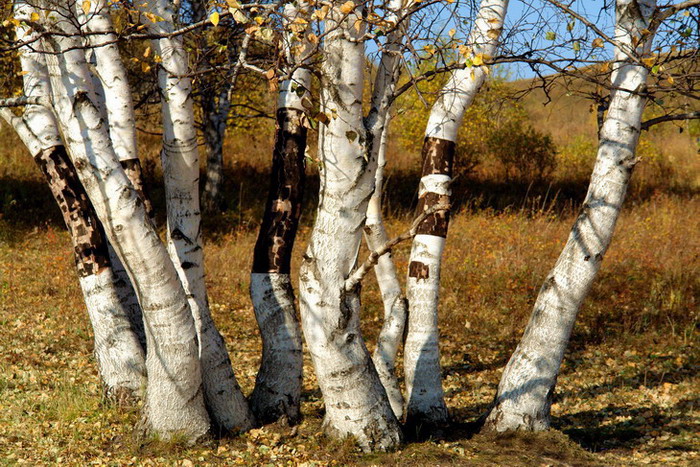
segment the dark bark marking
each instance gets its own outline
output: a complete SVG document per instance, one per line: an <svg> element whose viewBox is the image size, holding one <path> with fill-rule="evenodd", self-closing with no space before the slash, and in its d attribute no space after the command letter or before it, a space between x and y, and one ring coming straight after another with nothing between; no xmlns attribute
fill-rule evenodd
<svg viewBox="0 0 700 467"><path fill-rule="evenodd" d="M131 182L136 192L139 199L144 205L147 214L150 219L153 219L155 214L152 203L147 193L145 186L141 164L139 159L129 159L131 160L119 161L128 178Z"/></svg>
<svg viewBox="0 0 700 467"><path fill-rule="evenodd" d="M302 121L304 114L299 110L288 108L280 108L277 112L276 134L269 191L265 211L254 251L252 273L265 273L274 272L286 274L290 272L291 253L295 239L302 206L302 196L305 183L305 155L307 130Z"/></svg>
<svg viewBox="0 0 700 467"><path fill-rule="evenodd" d="M409 277L412 277L418 280L424 280L429 278L430 274L429 270L429 266L421 262L416 261L412 261L409 265Z"/></svg>
<svg viewBox="0 0 700 467"><path fill-rule="evenodd" d="M77 271L80 277L85 277L96 274L105 268L110 266L106 237L102 226L83 186L78 177L77 172L66 151L65 147L60 145L41 152L35 159L45 177L55 199L61 210L66 225L71 235L74 248Z"/></svg>
<svg viewBox="0 0 700 467"><path fill-rule="evenodd" d="M451 176L455 151L455 142L432 137L426 137L424 143L422 151L423 163L423 167L422 176L437 174ZM449 211L443 210L432 214L426 217L416 230L417 234L430 235L446 238L447 234L449 222ZM450 199L449 195L441 195L429 192L424 194L419 199L417 212L421 213L440 204L449 205Z"/></svg>

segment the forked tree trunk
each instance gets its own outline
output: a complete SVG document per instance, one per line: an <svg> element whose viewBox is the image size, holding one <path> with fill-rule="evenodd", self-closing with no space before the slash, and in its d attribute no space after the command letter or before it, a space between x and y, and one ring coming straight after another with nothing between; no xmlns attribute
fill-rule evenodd
<svg viewBox="0 0 700 467"><path fill-rule="evenodd" d="M107 241L97 217L62 143L53 114L48 108L40 105L31 105L26 107L23 117L17 117L6 109L2 109L2 115L14 128L31 153L45 177L61 211L73 243L78 273L94 335L95 355L106 396L122 400L132 395L140 397L145 385L145 354L137 333L132 326L129 306L121 300L119 281L115 276L107 251ZM48 97L50 93L48 73L42 55L28 47L22 47L20 51L20 59L23 71L24 92L27 97ZM32 11L25 4L17 3L15 15L18 19L30 18ZM26 40L32 37L23 26L17 29L17 40Z"/></svg>
<svg viewBox="0 0 700 467"><path fill-rule="evenodd" d="M51 96L61 130L80 179L105 229L107 236L127 269L142 306L149 350L146 361L148 377L142 424L145 430L167 439L175 435L197 440L209 430L209 420L204 404L196 330L185 292L170 258L134 189L115 155L107 129L97 106L84 54L76 40L76 32L67 21L59 21L48 26L57 28L66 35L47 35L42 43L49 53L45 54L51 85ZM55 13L48 15L49 21L70 13L52 4Z"/></svg>
<svg viewBox="0 0 700 467"><path fill-rule="evenodd" d="M442 210L431 214L419 225L411 250L407 283L407 295L409 306L408 331L405 346L404 364L407 390L406 420L413 424L440 424L447 421L448 415L442 388L439 350L438 345L438 302L441 262L449 220L449 211ZM419 213L439 205L449 205L451 192L450 187L456 138L465 111L472 102L486 78L486 66L474 66L459 70L452 74L431 110L422 151L423 159L423 169L419 189ZM477 56L485 60L494 55L503 26L508 0L482 0L467 43L471 50L469 58Z"/></svg>
<svg viewBox="0 0 700 467"><path fill-rule="evenodd" d="M547 429L550 424L550 409L557 377L578 311L594 280L611 240L633 169L637 161L635 154L640 132L642 115L646 99L638 93L646 86L648 70L637 63L616 47L613 72L611 77L613 88L608 112L600 134L598 153L587 195L560 257L541 288L524 335L505 368L492 409L486 420L486 428L501 431L522 429L537 431ZM650 50L652 37L643 37L649 19L656 6L655 0L617 0L615 38L623 46L641 56Z"/></svg>
<svg viewBox="0 0 700 467"><path fill-rule="evenodd" d="M220 428L235 432L249 429L253 424L251 412L234 375L228 353L222 337L213 323L210 313L205 283L204 258L201 240L201 218L199 198L199 158L193 109L191 81L188 75L188 56L179 36L156 39L152 41L154 51L161 57L158 79L162 97L163 119L163 143L162 156L167 213L168 249L185 289L196 324L199 341L206 403L214 422ZM155 0L138 6L142 9L164 20L153 23L148 17L142 18L150 33L166 34L174 30L172 4L165 0Z"/></svg>
<svg viewBox="0 0 700 467"><path fill-rule="evenodd" d="M281 83L277 107L276 133L271 172L270 186L263 219L255 246L250 288L250 293L263 342L263 352L254 390L250 397L252 410L260 423L270 423L284 416L290 424L296 424L300 418L300 403L303 364L301 330L296 314L294 293L290 275L291 256L302 208L302 198L305 182L305 155L307 132L302 98L308 99L310 86L310 71L302 66L293 71L291 78ZM298 8L291 3L285 6L285 27L298 18L304 19L308 13L305 8ZM286 34L286 47L288 51L299 45L292 32ZM293 56L290 51L287 55L288 63L294 64Z"/></svg>
<svg viewBox="0 0 700 467"><path fill-rule="evenodd" d="M365 133L362 116L363 74L365 64L361 5L347 15L340 12L341 0L333 6L325 22L324 62L322 68L321 110L329 117L327 125L321 125L319 135L319 149L322 159L320 199L314 226L300 272L300 294L303 329L326 406L324 426L328 433L336 437L353 436L364 450L387 450L399 445L401 435L398 423L360 332L359 318L360 304L359 289L345 291L345 281L356 264L368 202L374 188L375 158L367 159Z"/></svg>

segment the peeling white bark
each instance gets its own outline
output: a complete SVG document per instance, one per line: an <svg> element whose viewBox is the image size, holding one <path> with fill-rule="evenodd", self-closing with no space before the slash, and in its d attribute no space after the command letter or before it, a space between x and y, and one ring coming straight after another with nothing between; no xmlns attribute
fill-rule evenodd
<svg viewBox="0 0 700 467"><path fill-rule="evenodd" d="M617 48L611 80L616 89L611 92L610 106L601 131L597 158L586 198L560 257L541 288L530 319L522 339L505 368L492 409L486 421L486 427L498 431L523 429L537 431L549 428L552 398L561 364L579 308L591 287L610 243L636 159L635 153L638 141L645 98L634 92L645 89L648 71L644 67L636 64ZM650 50L653 37L648 37L637 46L656 6L655 0L617 0L615 38L620 43L636 51L640 56Z"/></svg>
<svg viewBox="0 0 700 467"><path fill-rule="evenodd" d="M215 423L221 428L235 432L246 430L252 427L252 414L235 378L223 339L211 319L205 283L204 258L201 240L201 219L199 197L199 158L191 92L191 80L188 76L188 56L179 37L152 40L154 52L162 58L158 75L162 97L163 119L163 147L161 155L163 168L167 211L168 250L184 286L195 321L199 339L206 403ZM163 20L154 22L144 16L143 23L151 33L163 34L174 31L173 5L165 0L155 0L136 6L142 11L154 14Z"/></svg>
<svg viewBox="0 0 700 467"><path fill-rule="evenodd" d="M289 273L251 273L250 291L256 318L263 340L262 363L256 379L255 389L249 398L258 418L263 422L273 421L283 416L292 424L298 423L300 419L300 399L302 384L302 370L303 364L301 332L295 309L293 288Z"/></svg>
<svg viewBox="0 0 700 467"><path fill-rule="evenodd" d="M405 346L404 364L407 395L406 417L413 423L439 424L447 421L448 413L442 388L439 352L438 307L441 259L447 232L448 217L442 214L425 221L425 225L414 239L409 264L409 272L407 282L407 297L409 306L408 331ZM486 66L474 66L455 71L449 79L431 110L425 134L423 178L420 183L419 194L422 209L429 209L433 203L449 201L454 144L466 109L472 102L486 78ZM494 55L503 26L508 0L482 0L467 43L471 49L472 57L479 56L485 60Z"/></svg>
<svg viewBox="0 0 700 467"><path fill-rule="evenodd" d="M146 430L165 438L181 434L195 440L209 431L209 421L202 395L201 372L195 326L184 289L178 278L177 273L144 208L114 153L107 129L96 106L91 77L82 50L68 50L79 45L75 36L49 36L42 42L50 54L45 55L51 83L51 96L61 130L79 176L104 226L108 238L125 266L136 289L143 311L149 349L146 362L149 381L146 392L143 425ZM52 25L67 33L76 33L69 22L59 19ZM48 18L64 16L67 11L61 11Z"/></svg>

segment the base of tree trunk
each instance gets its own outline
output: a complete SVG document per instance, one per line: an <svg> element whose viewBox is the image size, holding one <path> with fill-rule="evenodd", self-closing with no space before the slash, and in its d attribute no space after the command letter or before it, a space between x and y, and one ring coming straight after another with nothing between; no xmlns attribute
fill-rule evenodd
<svg viewBox="0 0 700 467"><path fill-rule="evenodd" d="M483 429L487 431L503 432L510 431L530 431L535 432L548 430L550 427L550 415L549 410L535 409L531 411L517 410L510 409L501 402L497 401L491 410L484 418L483 425Z"/></svg>

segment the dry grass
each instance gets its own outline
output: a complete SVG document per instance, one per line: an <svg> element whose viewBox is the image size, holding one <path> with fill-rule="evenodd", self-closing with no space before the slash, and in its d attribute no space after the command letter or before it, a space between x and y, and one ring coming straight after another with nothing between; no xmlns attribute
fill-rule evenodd
<svg viewBox="0 0 700 467"><path fill-rule="evenodd" d="M700 200L697 196L698 161L689 140L668 129L663 144L670 173L650 164L638 172L645 177L633 186L615 238L596 283L579 317L559 381L553 412L554 431L540 435L474 436L470 423L483 413L495 392L500 373L519 338L541 283L563 246L586 184L561 170L550 183L542 186L506 186L486 170L458 179L454 187L457 212L452 221L444 263L440 311L444 387L454 423L444 439L413 442L394 453L367 456L357 452L351 442L330 442L320 434L323 406L308 357L305 368L302 425L296 430L272 425L232 439L209 440L197 446L135 442L131 433L138 416L138 407L117 407L103 400L91 351L91 331L73 268L70 243L47 188L16 140L3 128L0 156L0 464L194 464L431 465L636 465L646 463L688 465L700 462L698 312L700 289ZM213 314L228 344L239 380L245 392L251 392L260 357L260 341L248 295L248 273L266 185L270 127L253 136L240 135L227 145L228 160L225 213L205 219L207 277ZM390 232L398 233L408 225L418 179L415 154L393 154L389 172L387 203ZM369 277L363 292L363 332L371 347L381 324L381 303L374 278ZM157 164L158 139L145 136L142 141L154 198L162 220L162 192ZM311 176L305 212L293 266L295 271L311 226L317 181ZM399 269L405 272L409 245L403 245L394 253ZM539 126L547 118L531 105ZM566 129L561 130L559 144L568 144Z"/></svg>

